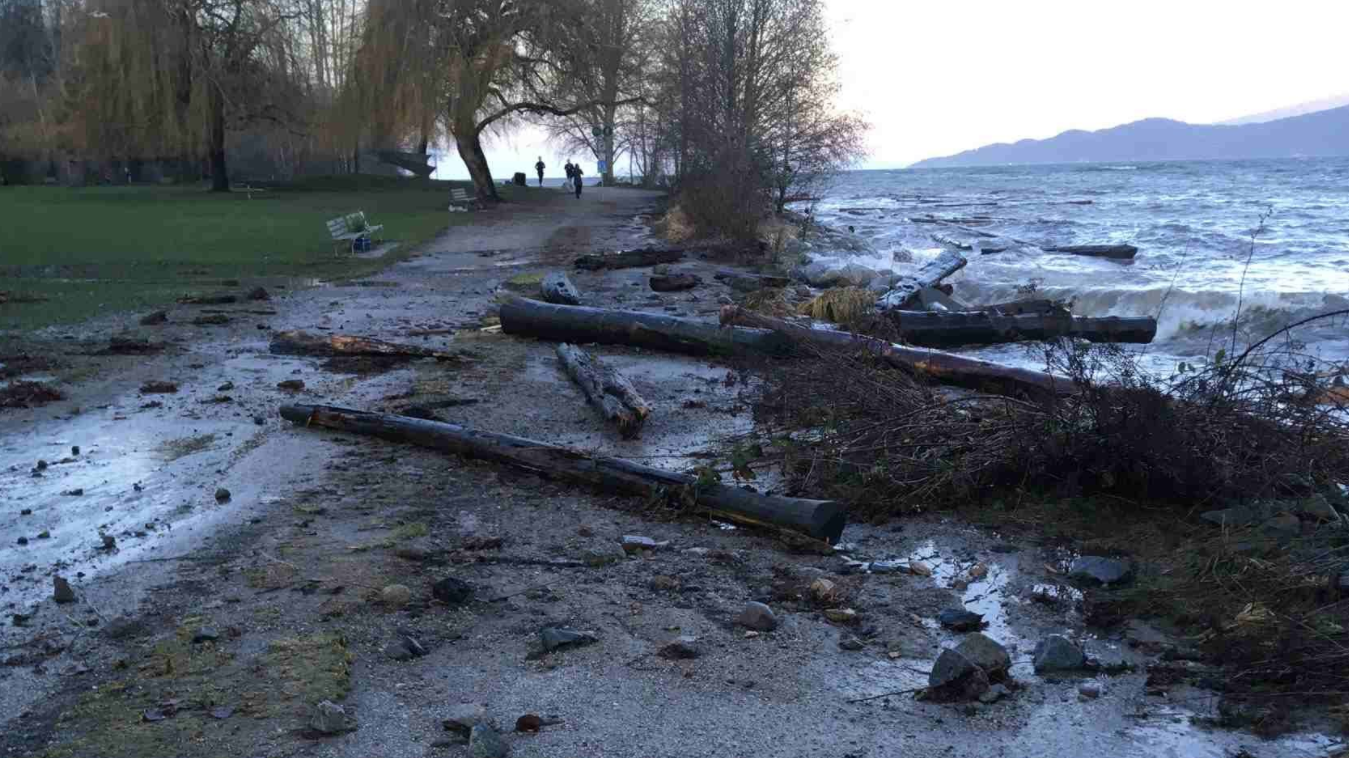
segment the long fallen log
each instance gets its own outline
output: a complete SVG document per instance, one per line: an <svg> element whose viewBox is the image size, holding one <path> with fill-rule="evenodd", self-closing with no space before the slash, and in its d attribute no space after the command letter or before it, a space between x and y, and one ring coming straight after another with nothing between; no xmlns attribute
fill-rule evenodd
<svg viewBox="0 0 1349 758"><path fill-rule="evenodd" d="M672 292L686 290L694 288L701 284L701 277L687 273L678 273L665 275L654 275L650 277L649 285L652 290L658 292Z"/></svg>
<svg viewBox="0 0 1349 758"><path fill-rule="evenodd" d="M269 347L272 354L312 356L379 356L416 358L421 357L431 357L441 360L460 360L463 356L417 346L393 343L371 338L347 335L321 336L295 330L275 333Z"/></svg>
<svg viewBox="0 0 1349 758"><path fill-rule="evenodd" d="M583 452L525 438L476 430L449 423L325 406L289 405L280 407L280 417L307 427L316 426L379 437L518 467L548 477L593 486L605 491L646 497L673 496L719 518L752 525L776 527L801 532L815 538L838 542L846 522L845 506L836 502L765 495L722 484L701 482L694 476L666 471L619 458L589 455Z"/></svg>
<svg viewBox="0 0 1349 758"><path fill-rule="evenodd" d="M810 328L759 314L737 306L723 306L720 317L722 323L773 330L787 339L826 349L865 350L891 366L911 371L938 381L997 394L1042 396L1070 394L1074 391L1071 382L1043 372L1006 366L986 361L934 350L905 347L882 340L838 331Z"/></svg>
<svg viewBox="0 0 1349 758"><path fill-rule="evenodd" d="M1150 343L1156 335L1156 319L1143 317L1131 318L1114 317L1098 318L1074 316L1066 312L1025 313L1016 315L984 311L971 312L887 311L886 315L897 327L903 339L910 344L926 347L950 347L979 344L994 344L1026 340L1042 340L1060 337L1074 337L1096 342L1133 343Z"/></svg>
<svg viewBox="0 0 1349 758"><path fill-rule="evenodd" d="M754 274L724 269L716 271L714 278L725 283L733 289L742 292L751 292L767 288L785 288L791 284L790 278L783 276Z"/></svg>
<svg viewBox="0 0 1349 758"><path fill-rule="evenodd" d="M951 309L955 310L973 310L1004 315L1049 314L1068 313L1067 309L1062 302L1049 299L1026 299L1021 300L983 305L965 309Z"/></svg>
<svg viewBox="0 0 1349 758"><path fill-rule="evenodd" d="M633 438L638 436L651 408L637 392L629 380L614 369L583 350L567 343L561 343L556 348L556 353L566 372L581 389L587 400L594 407L608 420L616 424L624 437Z"/></svg>
<svg viewBox="0 0 1349 758"><path fill-rule="evenodd" d="M771 331L756 329L724 329L713 323L693 319L650 313L551 304L517 297L501 305L500 319L503 332L561 342L579 343L619 344L694 355L726 355L745 352L770 353L781 352L789 347L780 336Z"/></svg>
<svg viewBox="0 0 1349 758"><path fill-rule="evenodd" d="M902 310L909 306L924 288L934 287L943 279L964 267L968 262L966 258L950 251L945 251L935 259L922 267L912 275L903 278L877 299L876 308L881 311L892 310Z"/></svg>
<svg viewBox="0 0 1349 758"><path fill-rule="evenodd" d="M580 305L582 301L580 293L564 272L551 272L542 279L540 287L542 296L545 301L552 303L570 305Z"/></svg>
<svg viewBox="0 0 1349 758"><path fill-rule="evenodd" d="M1089 245L1051 246L1041 248L1047 252L1066 253L1080 256L1097 257L1119 260L1132 260L1139 250L1136 246L1125 244L1093 244Z"/></svg>
<svg viewBox="0 0 1349 758"><path fill-rule="evenodd" d="M677 262L683 258L684 250L679 248L671 249L645 248L637 250L620 252L612 254L590 254L579 257L573 264L578 268L588 270L614 269L651 266Z"/></svg>

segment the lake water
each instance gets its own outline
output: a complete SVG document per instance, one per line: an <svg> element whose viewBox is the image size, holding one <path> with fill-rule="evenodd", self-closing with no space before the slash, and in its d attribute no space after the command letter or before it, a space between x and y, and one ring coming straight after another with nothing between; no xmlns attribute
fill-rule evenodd
<svg viewBox="0 0 1349 758"><path fill-rule="evenodd" d="M842 176L815 209L820 219L837 227L853 226L877 251L856 262L903 272L936 255L943 247L932 234L963 243L977 238L953 228L909 221L927 215L948 219L983 218L970 226L1030 243L993 255L970 255L969 265L951 278L957 299L976 304L1017 299L1018 289L1033 283L1040 295L1072 301L1075 315L1158 316L1159 337L1146 351L1148 363L1161 372L1212 353L1231 342L1231 321L1242 298L1241 344L1306 316L1349 307L1349 160L1339 159L1104 164L851 172ZM1349 322L1341 319L1298 330L1312 356L1340 364L1349 358ZM1041 252L1035 245L1103 244L1128 243L1140 248L1133 263ZM981 355L1025 364L1034 360L1023 348L1004 346L977 350ZM1253 244L1251 237L1270 211Z"/></svg>

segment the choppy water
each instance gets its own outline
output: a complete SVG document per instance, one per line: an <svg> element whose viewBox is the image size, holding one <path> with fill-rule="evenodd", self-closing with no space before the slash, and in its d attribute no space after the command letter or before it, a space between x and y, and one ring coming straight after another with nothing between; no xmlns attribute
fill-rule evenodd
<svg viewBox="0 0 1349 758"><path fill-rule="evenodd" d="M1177 162L851 172L843 176L816 208L819 219L839 227L851 226L874 245L879 255L862 263L906 271L906 250L918 264L941 250L932 233L965 242L973 236L948 227L911 223L910 218L931 214L941 218L989 217L977 228L1038 244L1129 243L1140 248L1134 263L1044 253L1032 246L1017 246L996 255L972 256L967 268L950 279L960 299L975 304L1016 299L1019 287L1034 282L1042 296L1073 300L1077 315L1158 316L1159 339L1147 349L1149 362L1161 371L1181 360L1193 361L1229 342L1244 274L1241 342L1264 335L1289 322L1321 312L1349 307L1349 159ZM1340 363L1349 358L1349 324L1342 320L1299 331L1311 354ZM1023 351L1007 347L982 350L1019 361L1030 360ZM1272 211L1252 246L1251 238L1264 212Z"/></svg>

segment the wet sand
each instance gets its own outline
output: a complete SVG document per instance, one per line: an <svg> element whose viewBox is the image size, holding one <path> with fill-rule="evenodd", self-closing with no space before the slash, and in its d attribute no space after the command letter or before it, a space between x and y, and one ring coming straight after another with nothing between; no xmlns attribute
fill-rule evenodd
<svg viewBox="0 0 1349 758"><path fill-rule="evenodd" d="M371 439L292 427L276 416L282 402L314 402L385 410L421 404L445 420L678 467L696 464L696 453L752 423L733 366L618 347L595 349L629 375L655 410L640 440L622 440L595 415L555 364L552 346L477 329L498 288L513 276L564 267L579 253L640 246L657 195L598 188L539 207L486 211L380 275L358 282L272 290L275 316L241 314L227 327L190 326L196 307L175 307L164 327L138 327L136 313L34 336L69 353L92 352L122 330L171 344L157 357L69 357L68 400L0 415L0 606L29 620L0 627L0 748L17 755L179 755L183 739L200 755L432 756L468 754L440 724L455 707L479 703L504 730L525 712L561 719L540 733L509 736L513 755L712 756L1066 755L1227 756L1244 747L1261 756L1322 755L1330 740L1305 734L1268 742L1247 734L1205 730L1191 722L1216 707L1212 693L1176 687L1167 698L1144 694L1145 668L1156 653L1085 629L1070 589L1056 605L1036 601L1064 556L1023 539L1013 542L937 516L848 528L836 555L797 555L769 536L688 516L662 506L557 485L528 474ZM934 622L938 611L963 605L986 616L987 633L1012 650L1018 690L996 705L937 704L902 696L849 701L923 686L933 658L960 638ZM369 373L267 352L269 332L282 329L355 334L461 351L470 359L461 365L419 361ZM696 259L674 267L703 274L704 285L687 293L656 295L646 285L647 269L570 274L592 304L712 318L728 289L710 278L717 264ZM1035 641L1052 632L1079 636L1099 659L1137 664L1133 673L1040 678L1027 663ZM658 551L599 567L561 568L520 562L585 558L630 533L671 543ZM304 732L312 694L340 694L357 730L319 739ZM529 643L545 623L595 631L599 643L529 661ZM841 585L861 620L854 626L831 623L809 599L809 583L822 576ZM310 670L279 655L297 640L338 640L346 661ZM749 599L768 601L782 620L777 630L748 638L732 621ZM432 600L431 584L449 575L474 585L474 601L455 607ZM850 560L925 562L933 575L854 572ZM430 652L412 661L394 661L383 651L402 631L414 635ZM676 635L696 635L701 657L672 662L655 651ZM80 601L58 606L50 600L52 573L70 578ZM413 601L399 608L380 601L380 589L395 582L410 587ZM189 701L176 716L146 723L145 710L177 698ZM143 396L136 389L150 379L176 381L177 394ZM1078 697L1078 685L1095 677L1105 688L1099 700ZM166 672L156 665L176 649L190 665ZM216 640L188 644L203 626L222 632ZM305 381L299 393L275 387L287 378ZM838 643L855 636L862 649L845 651ZM115 536L116 548L104 550L100 531ZM203 717L224 705L228 718Z"/></svg>

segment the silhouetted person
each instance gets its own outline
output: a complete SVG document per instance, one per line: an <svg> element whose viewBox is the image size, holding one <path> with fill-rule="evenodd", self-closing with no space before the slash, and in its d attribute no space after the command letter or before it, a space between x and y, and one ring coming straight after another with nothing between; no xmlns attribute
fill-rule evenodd
<svg viewBox="0 0 1349 758"><path fill-rule="evenodd" d="M576 198L580 198L582 193L583 181L583 172L579 164L573 166L573 177L575 193Z"/></svg>
<svg viewBox="0 0 1349 758"><path fill-rule="evenodd" d="M566 178L565 182L567 187L570 188L574 176L575 166L568 160L564 167Z"/></svg>
<svg viewBox="0 0 1349 758"><path fill-rule="evenodd" d="M542 186L545 168L545 165L540 155L535 167L538 177L539 186Z"/></svg>

